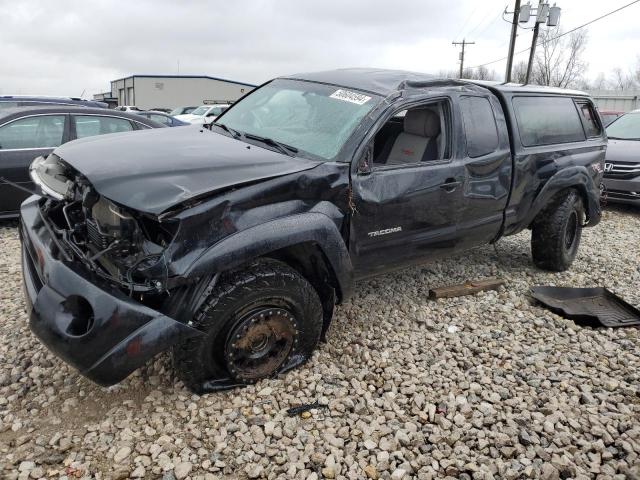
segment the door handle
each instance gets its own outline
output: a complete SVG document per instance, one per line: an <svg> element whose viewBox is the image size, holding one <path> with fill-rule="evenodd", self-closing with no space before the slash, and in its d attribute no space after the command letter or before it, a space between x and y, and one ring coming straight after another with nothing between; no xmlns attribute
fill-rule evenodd
<svg viewBox="0 0 640 480"><path fill-rule="evenodd" d="M461 183L462 182L456 180L453 178L447 178L444 183L440 185L440 188L448 192L453 192Z"/></svg>

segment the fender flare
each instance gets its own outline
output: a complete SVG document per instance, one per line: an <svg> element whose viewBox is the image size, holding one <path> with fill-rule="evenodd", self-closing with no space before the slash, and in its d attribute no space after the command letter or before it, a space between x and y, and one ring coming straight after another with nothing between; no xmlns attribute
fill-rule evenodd
<svg viewBox="0 0 640 480"><path fill-rule="evenodd" d="M542 188L533 201L525 220L524 225L530 225L537 215L549 204L552 199L558 192L571 188L577 189L583 200L586 213L588 217L588 226L596 225L600 220L599 187L595 185L593 180L585 166L572 166L560 170L547 180Z"/></svg>
<svg viewBox="0 0 640 480"><path fill-rule="evenodd" d="M351 295L353 284L353 267L347 247L334 221L323 213L313 212L292 215L266 222L232 234L207 249L185 270L184 277L198 277L228 270L244 264L249 260L265 256L280 249L306 243L313 243L321 250L334 274L341 299L345 300Z"/></svg>

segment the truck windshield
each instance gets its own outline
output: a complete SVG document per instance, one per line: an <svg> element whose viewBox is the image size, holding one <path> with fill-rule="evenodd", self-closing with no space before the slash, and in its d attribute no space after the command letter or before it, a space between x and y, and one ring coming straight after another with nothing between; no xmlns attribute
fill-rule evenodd
<svg viewBox="0 0 640 480"><path fill-rule="evenodd" d="M629 113L622 116L609 125L606 129L608 137L613 139L636 140L640 140L640 112L638 113Z"/></svg>
<svg viewBox="0 0 640 480"><path fill-rule="evenodd" d="M227 111L217 123L224 125L235 131L276 141L293 147L302 153L306 153L328 160L335 157L364 116L381 101L381 97L368 93L362 93L339 87L300 81L278 79L268 84L250 94Z"/></svg>

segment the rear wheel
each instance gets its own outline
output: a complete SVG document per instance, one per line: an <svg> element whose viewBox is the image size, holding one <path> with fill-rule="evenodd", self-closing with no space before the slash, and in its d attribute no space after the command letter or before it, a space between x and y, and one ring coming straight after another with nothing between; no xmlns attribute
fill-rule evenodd
<svg viewBox="0 0 640 480"><path fill-rule="evenodd" d="M206 336L190 339L174 348L174 361L178 374L188 387L195 391L203 391L205 382L226 377L234 383L253 383L260 379L272 376L307 359L318 344L323 320L320 300L315 290L300 274L283 263L271 260L261 260L244 269L226 274L213 289L194 318L192 326L206 332Z"/></svg>
<svg viewBox="0 0 640 480"><path fill-rule="evenodd" d="M532 254L535 265L543 269L553 271L563 271L569 268L576 257L581 238L582 228L584 221L584 207L580 196L577 191L571 190L567 192L561 192L536 218L532 227Z"/></svg>

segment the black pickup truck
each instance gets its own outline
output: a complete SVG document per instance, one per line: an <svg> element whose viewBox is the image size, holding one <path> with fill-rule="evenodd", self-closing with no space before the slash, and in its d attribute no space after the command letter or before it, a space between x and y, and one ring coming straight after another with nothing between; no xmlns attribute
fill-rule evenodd
<svg viewBox="0 0 640 480"><path fill-rule="evenodd" d="M31 197L21 207L24 282L32 331L53 351L99 385L115 384L162 350L172 347L177 372L188 386L198 393L245 384L288 370L308 359L329 326L335 305L346 300L359 279L497 241L500 237L532 229L532 260L538 267L558 272L568 268L576 256L582 228L600 222L599 197L607 139L591 99L582 92L527 86L473 83L399 71L348 69L278 78L259 87L230 107L211 127L151 130L128 134L116 134L71 142L34 161L30 174L42 193Z"/></svg>

